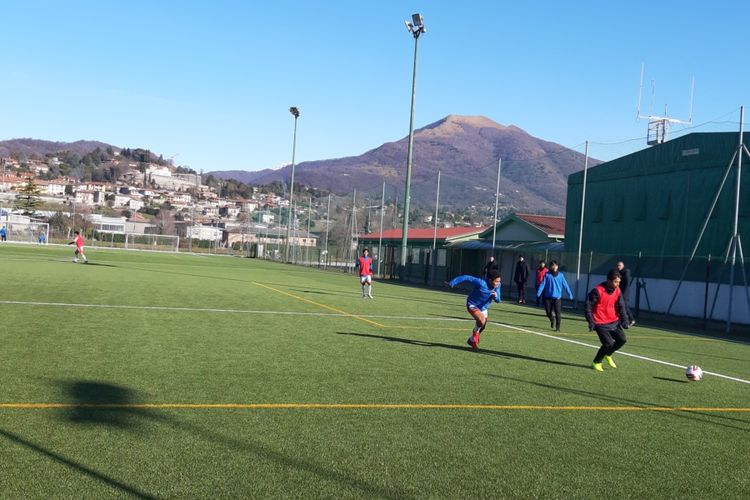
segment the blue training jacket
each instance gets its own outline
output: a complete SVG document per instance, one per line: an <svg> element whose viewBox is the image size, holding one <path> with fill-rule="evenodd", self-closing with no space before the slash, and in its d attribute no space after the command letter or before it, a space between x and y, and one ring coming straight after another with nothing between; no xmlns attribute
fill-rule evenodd
<svg viewBox="0 0 750 500"><path fill-rule="evenodd" d="M494 290L495 294L494 301L498 303L501 301L500 292L500 286L494 289L490 288L487 281L470 275L464 275L456 277L448 284L452 288L463 282L469 282L474 286L467 299L467 305L471 305L481 310L487 309L492 302L491 294Z"/></svg>
<svg viewBox="0 0 750 500"><path fill-rule="evenodd" d="M540 297L558 299L562 297L562 291L565 290L571 300L573 298L572 293L566 280L562 272L558 271L557 276L553 276L551 272L546 273L542 282L539 286L537 292L537 296Z"/></svg>

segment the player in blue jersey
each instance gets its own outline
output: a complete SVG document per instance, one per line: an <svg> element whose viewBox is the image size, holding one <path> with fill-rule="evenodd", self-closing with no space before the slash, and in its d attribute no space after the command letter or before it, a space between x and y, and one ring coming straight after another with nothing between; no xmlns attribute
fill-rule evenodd
<svg viewBox="0 0 750 500"><path fill-rule="evenodd" d="M487 274L487 279L482 279L468 275L464 275L456 277L447 284L452 288L463 282L468 282L472 284L473 288L467 298L466 306L469 313L475 320L475 325L472 331L472 335L468 338L467 343L474 349L478 349L481 333L485 329L488 317L488 309L493 301L497 303L501 302L500 292L501 276L497 270L490 270Z"/></svg>
<svg viewBox="0 0 750 500"><path fill-rule="evenodd" d="M556 331L560 331L561 319L561 301L563 290L567 293L568 297L572 300L573 296L570 288L562 272L558 270L558 262L554 260L550 262L549 270L544 276L537 290L537 297L542 297L544 302L545 310L547 316L550 321L550 326Z"/></svg>

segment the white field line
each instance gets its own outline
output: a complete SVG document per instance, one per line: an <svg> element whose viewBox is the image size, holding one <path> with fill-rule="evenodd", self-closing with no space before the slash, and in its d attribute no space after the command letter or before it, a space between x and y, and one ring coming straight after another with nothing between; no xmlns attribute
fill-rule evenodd
<svg viewBox="0 0 750 500"><path fill-rule="evenodd" d="M161 306L117 305L44 302L16 301L6 301L2 300L0 305L21 305L92 308L138 310L193 312L206 312L252 314L266 314L300 316L339 317L346 318L348 315L337 313L324 313L231 309L203 308L185 308ZM572 339L564 338L490 320L491 324L505 328L547 338L582 346L598 350L599 346L590 344ZM396 319L431 321L472 321L455 318L417 317L403 316L370 315L362 315L363 318ZM684 369L685 366L639 355L618 351L622 355L667 366ZM750 385L750 380L733 377L710 371L704 371L705 374Z"/></svg>
<svg viewBox="0 0 750 500"><path fill-rule="evenodd" d="M547 338L570 343L598 350L600 346L590 344L572 339L564 338L510 325L497 322L490 322L490 323L507 328ZM617 354L676 368L685 369L685 366L669 362L621 351ZM746 384L750 384L750 380L742 379L704 370L703 373L717 377Z"/></svg>

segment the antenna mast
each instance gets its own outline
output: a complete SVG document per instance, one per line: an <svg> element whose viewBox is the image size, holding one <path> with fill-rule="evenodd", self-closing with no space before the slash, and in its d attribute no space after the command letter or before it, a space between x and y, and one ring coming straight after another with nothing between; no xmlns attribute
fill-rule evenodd
<svg viewBox="0 0 750 500"><path fill-rule="evenodd" d="M653 115L650 110L648 115L641 115L641 106L645 65L642 63L641 70L639 92L636 117L638 120L643 119L648 119L647 144L654 145L663 143L667 141L669 129L672 124L676 124L691 125L693 117L693 103L695 83L695 78L692 76L689 106L689 116L687 120L683 120L672 118L668 116L666 103L663 116ZM655 81L652 79L652 93L651 108L653 108L653 100L655 92Z"/></svg>

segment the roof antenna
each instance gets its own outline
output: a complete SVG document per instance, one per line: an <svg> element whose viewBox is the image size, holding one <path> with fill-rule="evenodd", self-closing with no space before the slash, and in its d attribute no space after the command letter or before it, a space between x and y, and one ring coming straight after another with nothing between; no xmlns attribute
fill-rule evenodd
<svg viewBox="0 0 750 500"><path fill-rule="evenodd" d="M663 117L652 114L655 91L655 80L651 79L651 102L649 115L641 115L641 106L645 65L642 63L641 70L639 92L636 117L638 119L648 119L647 144L652 145L660 144L667 141L669 129L671 124L676 124L691 125L693 118L693 104L695 84L695 77L691 78L691 88L689 106L689 116L687 120L682 120L674 118L669 118L667 110L667 105L665 104Z"/></svg>

